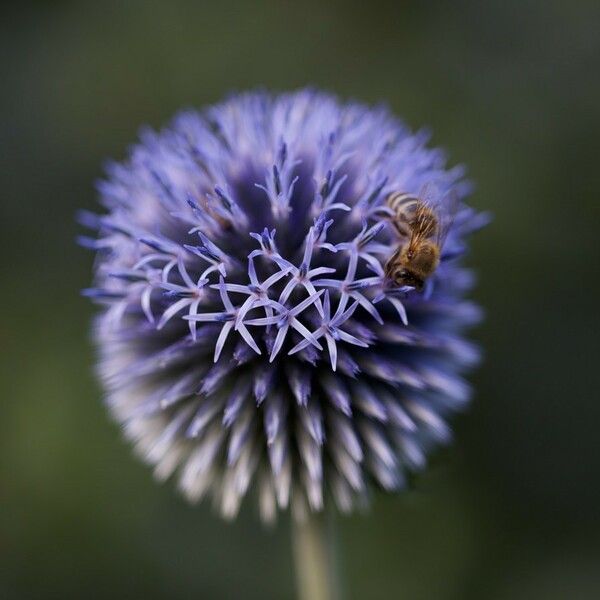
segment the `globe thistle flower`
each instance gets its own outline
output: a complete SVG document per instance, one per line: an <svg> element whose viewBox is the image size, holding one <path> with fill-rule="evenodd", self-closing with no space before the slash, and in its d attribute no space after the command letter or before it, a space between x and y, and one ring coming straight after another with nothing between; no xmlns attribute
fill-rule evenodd
<svg viewBox="0 0 600 600"><path fill-rule="evenodd" d="M462 374L477 362L478 350L461 335L481 317L478 307L463 298L474 282L471 272L462 265L467 236L486 220L463 203L469 189L460 166L447 170L444 152L426 147L428 134L412 132L385 109L340 103L331 95L305 90L277 96L260 93L241 94L207 110L182 112L160 133L144 130L125 163L108 165L106 178L98 187L105 214L81 214L82 222L99 233L80 241L97 252L94 287L83 292L103 307L94 325L94 340L99 353L98 372L105 389L107 407L160 480L174 475L183 494L193 502L210 493L223 516L234 517L250 488L256 491L261 515L267 521L289 506L298 518L333 501L343 512L366 504L371 489L400 490L405 486L407 472L423 469L431 446L450 440L447 417L467 404L470 390ZM460 204L444 246L441 263L423 292L390 284L383 267L399 243L385 210L385 197L398 190L415 193L432 181L442 199L452 192Z"/></svg>

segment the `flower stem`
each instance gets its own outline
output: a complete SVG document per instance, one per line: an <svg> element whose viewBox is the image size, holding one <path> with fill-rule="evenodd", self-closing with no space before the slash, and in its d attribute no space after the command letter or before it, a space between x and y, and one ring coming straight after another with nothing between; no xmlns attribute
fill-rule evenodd
<svg viewBox="0 0 600 600"><path fill-rule="evenodd" d="M336 573L331 532L330 523L326 522L325 515L312 513L303 520L292 519L292 538L299 600L340 600L339 584Z"/></svg>

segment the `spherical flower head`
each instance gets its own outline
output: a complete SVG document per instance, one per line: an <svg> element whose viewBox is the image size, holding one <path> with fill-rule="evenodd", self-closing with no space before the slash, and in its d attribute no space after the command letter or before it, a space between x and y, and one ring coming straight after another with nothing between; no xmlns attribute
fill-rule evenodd
<svg viewBox="0 0 600 600"><path fill-rule="evenodd" d="M447 416L466 405L470 390L461 375L478 360L478 350L460 335L480 318L480 310L464 298L474 279L461 263L467 235L485 221L463 203L469 187L462 179L463 168L446 169L444 152L426 147L427 133L414 134L385 109L345 103L320 92L307 90L277 96L260 93L239 94L207 110L182 112L160 133L144 130L125 163L109 165L99 189L105 215L81 214L82 222L99 233L80 241L97 252L94 287L84 292L103 307L93 326L99 356L98 370L112 415L160 480L174 475L183 494L193 502L210 493L223 516L235 517L245 494L254 489L262 518L270 520L288 506L298 518L333 501L342 512L366 504L373 487L400 491L405 485L407 472L424 468L429 448L450 438ZM398 285L387 277L385 266L401 243L385 198L400 191L417 195L426 185L441 207L453 201L453 219L442 247L440 263L421 290Z"/></svg>

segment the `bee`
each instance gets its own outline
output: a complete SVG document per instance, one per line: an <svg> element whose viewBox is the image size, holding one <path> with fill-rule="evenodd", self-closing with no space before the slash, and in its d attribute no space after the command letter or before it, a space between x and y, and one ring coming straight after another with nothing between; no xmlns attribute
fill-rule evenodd
<svg viewBox="0 0 600 600"><path fill-rule="evenodd" d="M421 291L427 280L436 270L440 262L443 244L456 213L458 202L455 194L441 196L433 184L427 184L418 195L402 192L393 192L386 199L387 208L391 215L390 220L400 238L399 245L387 262L385 268L385 275L399 287L409 286Z"/></svg>

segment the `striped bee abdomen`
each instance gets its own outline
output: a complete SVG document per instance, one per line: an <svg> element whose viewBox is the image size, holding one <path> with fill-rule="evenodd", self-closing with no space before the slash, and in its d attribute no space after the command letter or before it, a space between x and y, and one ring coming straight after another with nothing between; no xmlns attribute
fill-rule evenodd
<svg viewBox="0 0 600 600"><path fill-rule="evenodd" d="M411 229L415 218L419 199L410 193L402 192L393 192L387 197L386 202L387 206L393 211L392 223L398 232L402 237L409 237L411 233Z"/></svg>

